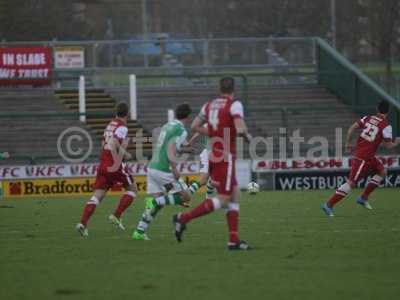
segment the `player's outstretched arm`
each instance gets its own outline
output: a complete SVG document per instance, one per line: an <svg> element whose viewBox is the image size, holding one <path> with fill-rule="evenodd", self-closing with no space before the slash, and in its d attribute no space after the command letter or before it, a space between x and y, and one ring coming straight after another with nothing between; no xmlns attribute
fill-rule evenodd
<svg viewBox="0 0 400 300"><path fill-rule="evenodd" d="M124 139L121 143L117 138L113 138L112 149L112 153L122 158L122 159L129 160L133 157L132 156L127 150L128 144L129 144L128 140Z"/></svg>
<svg viewBox="0 0 400 300"><path fill-rule="evenodd" d="M352 142L351 144L351 139L356 129L360 128L360 126L358 122L353 123L348 129L347 133L346 138L345 148L347 152L351 152L353 147Z"/></svg>
<svg viewBox="0 0 400 300"><path fill-rule="evenodd" d="M199 134L208 136L208 129L204 125L206 122L198 116L196 116L191 125L191 128L194 132Z"/></svg>
<svg viewBox="0 0 400 300"><path fill-rule="evenodd" d="M198 132L194 132L194 134L192 131L192 135L187 143L188 146L192 147L195 140L201 136L201 135L203 135ZM207 130L207 136L208 134L208 128L206 123L205 122L202 126ZM193 148L191 149L192 151L190 153L194 152L193 151Z"/></svg>
<svg viewBox="0 0 400 300"><path fill-rule="evenodd" d="M400 137L398 137L393 141L384 141L383 144L385 148L389 149L389 150L394 148L398 146L399 144L400 146Z"/></svg>
<svg viewBox="0 0 400 300"><path fill-rule="evenodd" d="M201 135L197 132L195 132L190 138L187 144L190 145L194 144L192 143Z"/></svg>
<svg viewBox="0 0 400 300"><path fill-rule="evenodd" d="M181 148L179 152L181 153L179 154L185 153L192 154L194 153L194 149L191 144L187 143L183 143L185 144L182 144Z"/></svg>

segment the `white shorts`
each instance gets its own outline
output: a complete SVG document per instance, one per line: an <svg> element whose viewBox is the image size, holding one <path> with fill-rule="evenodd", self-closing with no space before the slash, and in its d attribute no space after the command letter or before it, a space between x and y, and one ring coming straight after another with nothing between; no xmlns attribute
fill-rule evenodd
<svg viewBox="0 0 400 300"><path fill-rule="evenodd" d="M183 181L177 181L172 173L165 172L149 168L148 167L147 178L147 193L150 194L163 193L168 192L165 187L165 185L171 185L169 192L180 192L186 190L187 186Z"/></svg>
<svg viewBox="0 0 400 300"><path fill-rule="evenodd" d="M209 151L206 149L204 149L200 154L200 165L199 172L202 174L209 174Z"/></svg>

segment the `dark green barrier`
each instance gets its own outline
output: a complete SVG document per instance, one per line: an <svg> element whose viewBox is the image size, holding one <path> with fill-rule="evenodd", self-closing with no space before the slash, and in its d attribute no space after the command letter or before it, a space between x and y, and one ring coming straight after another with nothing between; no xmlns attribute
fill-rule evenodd
<svg viewBox="0 0 400 300"><path fill-rule="evenodd" d="M365 110L365 113L372 113L371 108L375 106L382 99L391 103L394 108L390 114L389 119L393 126L395 134L400 134L400 102L387 93L338 52L322 39L316 37L316 52L318 72L318 83L325 86L344 100L347 104L352 106L354 111L361 111Z"/></svg>

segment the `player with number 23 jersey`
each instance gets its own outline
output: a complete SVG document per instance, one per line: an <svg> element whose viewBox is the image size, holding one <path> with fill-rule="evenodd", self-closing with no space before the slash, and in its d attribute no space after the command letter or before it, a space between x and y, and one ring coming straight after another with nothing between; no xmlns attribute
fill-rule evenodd
<svg viewBox="0 0 400 300"><path fill-rule="evenodd" d="M333 207L340 201L349 194L352 188L354 188L359 181L369 175L373 175L361 196L357 198L357 203L371 211L372 208L368 201L368 197L376 187L378 187L386 175L385 169L381 161L375 155L380 145L383 144L386 148L391 149L397 146L400 142L398 138L393 142L392 127L387 120L387 116L389 112L389 104L383 100L378 106L376 115L366 116L354 123L349 129L347 134L346 149L351 150L352 146L350 140L355 130L360 129L361 132L358 138L351 162L351 169L348 177L348 181L336 190L335 194L321 207L327 216L333 216Z"/></svg>

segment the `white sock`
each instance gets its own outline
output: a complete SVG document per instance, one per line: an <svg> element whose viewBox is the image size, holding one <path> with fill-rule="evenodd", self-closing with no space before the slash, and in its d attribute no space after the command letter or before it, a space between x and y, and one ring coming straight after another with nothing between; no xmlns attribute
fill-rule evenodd
<svg viewBox="0 0 400 300"><path fill-rule="evenodd" d="M221 203L219 199L215 197L211 199L213 203L213 209L216 210L220 209L221 207Z"/></svg>

